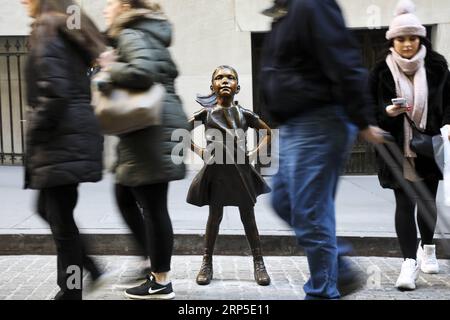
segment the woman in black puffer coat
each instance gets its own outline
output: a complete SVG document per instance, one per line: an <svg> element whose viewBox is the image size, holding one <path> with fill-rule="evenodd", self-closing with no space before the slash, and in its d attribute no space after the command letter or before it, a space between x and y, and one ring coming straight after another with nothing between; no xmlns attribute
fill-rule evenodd
<svg viewBox="0 0 450 320"><path fill-rule="evenodd" d="M29 15L35 19L31 36L31 49L26 70L28 104L31 108L27 124L25 171L25 188L39 190L37 211L50 225L56 246L58 259L58 285L62 288L55 299L82 299L81 284L83 266L90 271L94 280L99 278L100 273L92 261L86 255L73 214L78 195L77 190L79 182L98 182L102 176L102 161L103 139L90 102L90 82L87 72L91 64L98 56L104 47L101 35L93 23L83 13L81 17L81 28L69 30L67 25L68 17L66 13L69 6L76 5L72 0L36 0L23 2L27 7ZM68 286L68 279L74 280L74 286Z"/></svg>

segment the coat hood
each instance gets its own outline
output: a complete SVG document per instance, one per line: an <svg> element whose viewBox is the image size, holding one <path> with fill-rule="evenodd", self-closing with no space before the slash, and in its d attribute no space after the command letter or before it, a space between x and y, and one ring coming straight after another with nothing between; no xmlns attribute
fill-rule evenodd
<svg viewBox="0 0 450 320"><path fill-rule="evenodd" d="M170 45L172 38L172 29L165 15L160 11L156 11L149 9L131 9L117 17L107 32L108 36L114 40L116 40L124 29L131 28L140 30L144 32L150 33L161 41L167 46Z"/></svg>

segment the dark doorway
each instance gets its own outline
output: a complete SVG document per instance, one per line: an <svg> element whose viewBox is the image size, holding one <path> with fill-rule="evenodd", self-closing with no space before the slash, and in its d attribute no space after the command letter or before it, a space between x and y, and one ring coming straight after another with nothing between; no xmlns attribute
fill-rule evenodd
<svg viewBox="0 0 450 320"><path fill-rule="evenodd" d="M23 165L24 147L25 116L26 110L24 80L25 80L23 75L26 56L28 50L27 37L0 37L0 165Z"/></svg>

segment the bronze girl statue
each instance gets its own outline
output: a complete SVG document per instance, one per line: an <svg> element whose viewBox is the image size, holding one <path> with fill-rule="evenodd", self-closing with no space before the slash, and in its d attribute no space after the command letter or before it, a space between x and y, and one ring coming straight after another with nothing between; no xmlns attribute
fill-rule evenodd
<svg viewBox="0 0 450 320"><path fill-rule="evenodd" d="M206 149L199 147L191 140L191 149L205 161L205 165L194 179L188 193L187 202L197 206L209 205L209 215L206 228L203 262L196 280L199 285L206 285L210 283L213 275L212 257L215 243L223 215L223 206L238 206L248 241L252 251L254 262L254 274L256 282L260 285L270 285L270 278L265 268L261 250L260 240L254 213L254 206L258 195L270 192L269 188L262 177L254 168L251 163L260 150L270 144L271 130L255 113L240 106L234 101L234 97L240 90L238 83L238 74L234 68L227 66L221 66L216 68L212 76L211 95L204 97L199 96L197 100L204 108L198 111L190 121L191 130L201 124L205 125L207 145ZM249 127L256 129L265 129L267 133L255 150L247 153L246 146L246 132Z"/></svg>

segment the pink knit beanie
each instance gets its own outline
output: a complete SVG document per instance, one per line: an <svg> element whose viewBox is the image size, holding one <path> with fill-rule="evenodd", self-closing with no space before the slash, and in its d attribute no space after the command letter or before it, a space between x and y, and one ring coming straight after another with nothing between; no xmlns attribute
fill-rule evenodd
<svg viewBox="0 0 450 320"><path fill-rule="evenodd" d="M421 23L418 17L414 14L415 10L415 4L410 0L400 0L396 8L395 13L395 17L392 21L390 25L389 29L386 33L386 39L390 40L402 36L411 36L413 35L422 37L426 37L426 29Z"/></svg>

